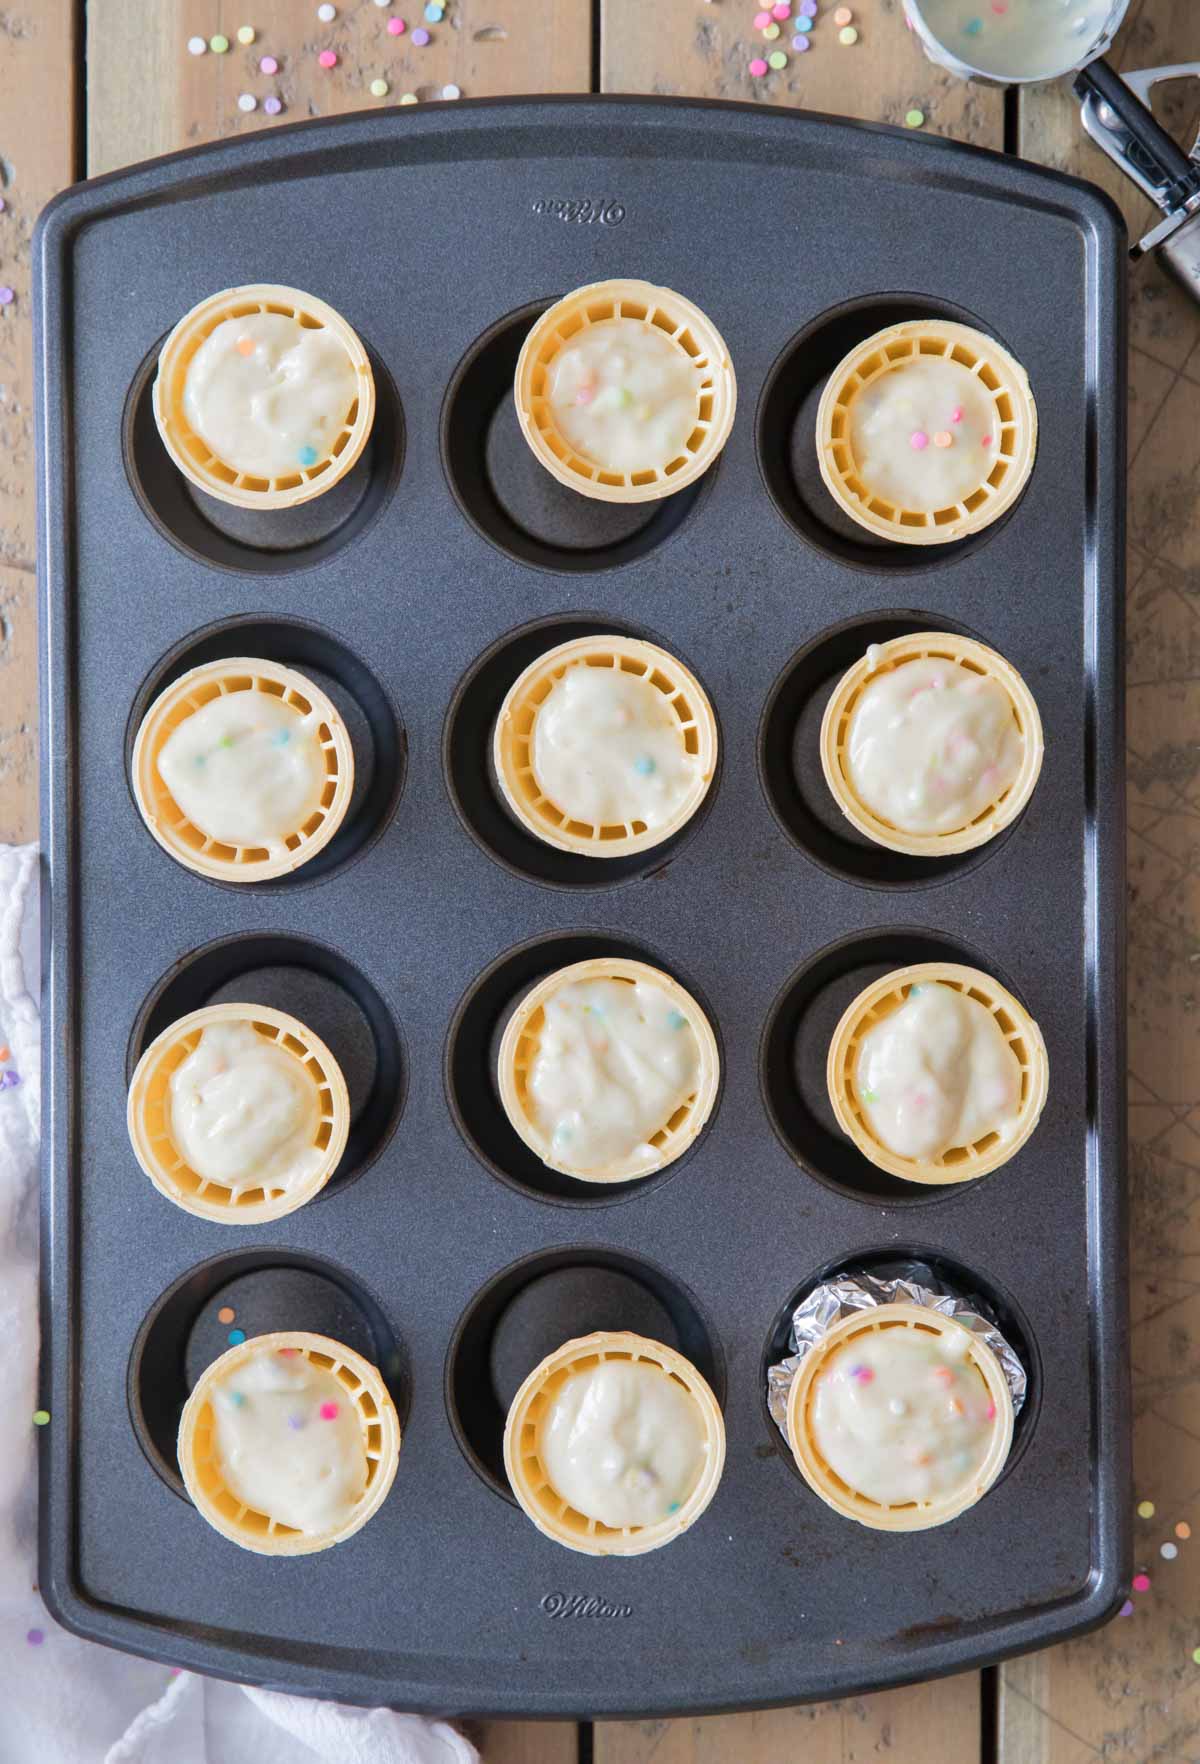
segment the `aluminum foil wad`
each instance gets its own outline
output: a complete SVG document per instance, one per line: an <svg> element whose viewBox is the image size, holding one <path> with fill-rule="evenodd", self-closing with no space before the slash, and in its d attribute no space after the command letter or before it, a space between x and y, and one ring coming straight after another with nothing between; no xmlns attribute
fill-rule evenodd
<svg viewBox="0 0 1200 1764"><path fill-rule="evenodd" d="M844 1272L815 1287L803 1298L793 1313L789 1340L792 1351L785 1359L767 1369L767 1401L771 1416L787 1441L787 1409L791 1386L803 1360L837 1322L855 1312L894 1302L914 1304L957 1319L990 1347L999 1361L1010 1389L1015 1416L1021 1410L1027 1391L1027 1373L1018 1355L986 1311L989 1307L978 1297L960 1295L946 1290L928 1264L911 1261L891 1263L886 1274L873 1275L865 1272Z"/></svg>

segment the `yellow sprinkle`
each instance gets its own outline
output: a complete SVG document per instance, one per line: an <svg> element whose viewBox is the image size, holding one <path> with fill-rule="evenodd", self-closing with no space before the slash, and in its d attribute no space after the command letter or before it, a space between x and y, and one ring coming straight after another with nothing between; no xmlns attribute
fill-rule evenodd
<svg viewBox="0 0 1200 1764"><path fill-rule="evenodd" d="M401 105L409 105L418 103L416 95L410 92L401 95L400 102Z"/></svg>
<svg viewBox="0 0 1200 1764"><path fill-rule="evenodd" d="M851 25L847 25L839 31L839 42L846 46L851 46L858 42L859 33L856 28Z"/></svg>
<svg viewBox="0 0 1200 1764"><path fill-rule="evenodd" d="M371 82L370 89L371 95L375 97L380 98L387 96L390 89L387 81L383 79L377 79Z"/></svg>
<svg viewBox="0 0 1200 1764"><path fill-rule="evenodd" d="M42 1427L48 1424L51 1418L49 1412L43 1409L39 1409L34 1412L33 1417L34 1426Z"/></svg>
<svg viewBox="0 0 1200 1764"><path fill-rule="evenodd" d="M1142 1500L1137 1507L1137 1512L1138 1516L1144 1519L1149 1519L1154 1517L1156 1509L1154 1503L1148 1500Z"/></svg>
<svg viewBox="0 0 1200 1764"><path fill-rule="evenodd" d="M256 32L253 26L248 25L244 25L237 30L237 38L239 43L246 46L251 45L255 40L256 36Z"/></svg>
<svg viewBox="0 0 1200 1764"><path fill-rule="evenodd" d="M780 35L780 28L779 24L773 21L762 29L762 36L769 41L775 41Z"/></svg>

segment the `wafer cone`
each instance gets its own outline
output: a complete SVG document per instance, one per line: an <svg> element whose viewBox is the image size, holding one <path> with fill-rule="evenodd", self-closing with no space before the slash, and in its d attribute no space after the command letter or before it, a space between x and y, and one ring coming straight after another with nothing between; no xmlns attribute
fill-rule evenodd
<svg viewBox="0 0 1200 1764"><path fill-rule="evenodd" d="M273 284L255 284L224 290L203 300L180 319L163 346L153 390L153 412L160 436L174 464L199 490L240 508L279 511L307 502L327 491L354 467L369 437L375 413L375 385L370 363L360 339L342 316L328 304L300 290ZM329 330L342 344L356 372L358 392L327 454L310 465L273 479L244 474L215 456L207 443L191 427L184 411L184 392L188 367L203 342L224 321L261 312L269 312L295 318L305 328Z"/></svg>
<svg viewBox="0 0 1200 1764"><path fill-rule="evenodd" d="M377 1369L353 1350L325 1336L301 1332L281 1332L255 1337L225 1352L203 1372L184 1407L178 1433L178 1461L187 1492L203 1518L227 1539L259 1555L296 1556L327 1549L353 1535L375 1514L388 1494L396 1472L402 1435L395 1407ZM245 1507L226 1485L216 1449L211 1401L214 1385L258 1354L291 1349L334 1376L342 1385L359 1418L368 1465L367 1484L349 1519L337 1530L321 1534L305 1533L279 1523L270 1516Z"/></svg>
<svg viewBox="0 0 1200 1764"><path fill-rule="evenodd" d="M972 850L996 836L1020 814L1032 795L1040 773L1044 751L1041 721L1035 700L1019 673L1001 655L980 642L951 633L937 632L898 637L876 646L844 675L826 706L820 733L821 759L826 781L842 812L860 832L886 848L918 857L938 857ZM990 678L1003 687L1024 747L1021 769L1011 784L966 825L942 832L909 833L880 818L859 796L852 781L848 758L850 735L854 714L865 688L882 675L919 658L943 660L973 676Z"/></svg>
<svg viewBox="0 0 1200 1764"><path fill-rule="evenodd" d="M615 279L584 286L562 297L535 322L522 347L514 380L515 405L522 431L539 461L565 486L595 499L625 503L649 501L669 495L697 479L718 457L731 431L736 405L736 380L726 345L713 324L697 306L674 291L637 280ZM558 431L548 396L550 366L561 348L588 326L617 318L634 318L668 336L693 367L696 385L696 423L679 455L666 463L631 472L603 468L581 455Z"/></svg>
<svg viewBox="0 0 1200 1764"><path fill-rule="evenodd" d="M228 1003L208 1006L185 1015L162 1032L142 1054L131 1081L127 1106L127 1125L136 1159L160 1193L196 1217L240 1227L268 1222L298 1209L318 1194L338 1166L346 1145L350 1113L348 1093L340 1068L326 1045L296 1018L266 1006ZM170 1077L197 1046L206 1028L217 1023L249 1023L264 1040L288 1051L318 1092L320 1116L314 1143L323 1156L302 1183L288 1189L257 1186L236 1191L193 1170L183 1159L172 1137Z"/></svg>
<svg viewBox="0 0 1200 1764"><path fill-rule="evenodd" d="M545 1359L525 1379L509 1408L504 1437L504 1463L512 1491L529 1519L548 1538L578 1552L596 1556L643 1554L675 1540L695 1522L711 1501L721 1477L725 1454L725 1431L721 1410L709 1385L690 1362L670 1347L627 1332L599 1332L569 1341ZM660 1368L664 1376L683 1386L694 1399L705 1428L705 1463L699 1482L677 1512L650 1526L609 1527L571 1507L551 1485L540 1456L540 1427L556 1393L571 1376L611 1359L641 1362Z"/></svg>
<svg viewBox="0 0 1200 1764"><path fill-rule="evenodd" d="M970 966L934 961L897 969L869 985L847 1008L835 1030L828 1053L826 1076L829 1097L841 1128L870 1162L897 1178L932 1185L951 1185L979 1178L1009 1161L1032 1134L1045 1104L1048 1086L1048 1060L1039 1027L1018 1000L991 976ZM994 1131L975 1145L949 1147L938 1159L929 1161L899 1156L881 1143L870 1127L857 1093L856 1070L861 1039L874 1025L903 1005L913 984L941 983L971 997L992 1013L1021 1068L1021 1085L1017 1129L1007 1141Z"/></svg>
<svg viewBox="0 0 1200 1764"><path fill-rule="evenodd" d="M505 697L492 734L492 763L506 805L518 822L539 839L557 849L601 859L631 855L658 845L675 835L698 809L710 786L717 765L718 739L716 720L706 693L689 669L659 646L634 638L606 635L571 640L544 653L521 673ZM663 696L677 722L681 748L698 760L693 788L668 821L652 829L639 821L599 825L574 819L544 794L533 766L534 729L539 710L557 682L572 666L579 665L615 669L646 680Z"/></svg>
<svg viewBox="0 0 1200 1764"><path fill-rule="evenodd" d="M619 1182L655 1174L680 1157L697 1138L713 1109L719 1084L720 1062L715 1035L701 1007L671 976L640 961L617 957L601 957L578 962L544 977L520 1000L503 1033L497 1059L497 1082L501 1103L511 1125L531 1151L547 1166L580 1181L596 1183ZM599 979L651 982L666 994L689 1023L699 1046L700 1064L696 1090L648 1141L658 1156L652 1164L634 1153L601 1171L577 1169L558 1151L536 1122L529 1090L530 1075L544 1019L544 1006L553 993L566 984Z"/></svg>
<svg viewBox="0 0 1200 1764"><path fill-rule="evenodd" d="M971 327L940 320L913 320L884 328L855 347L833 371L820 400L816 425L816 446L821 475L831 495L848 516L875 536L910 545L931 545L961 539L990 525L1012 506L1030 476L1036 451L1038 413L1025 371L1000 343ZM949 357L972 371L990 395L995 408L994 453L987 475L962 501L933 511L906 509L873 491L861 476L850 443L850 410L859 393L878 379L920 355Z"/></svg>
<svg viewBox="0 0 1200 1764"><path fill-rule="evenodd" d="M345 724L328 696L302 673L261 658L232 657L194 668L167 687L146 712L135 741L132 763L132 783L136 803L151 833L170 855L197 873L220 881L247 883L274 879L291 873L317 854L333 838L350 804L354 780L354 754ZM321 795L305 822L284 837L252 847L225 844L212 839L186 818L158 771L157 758L167 738L185 719L217 696L242 691L260 692L282 699L304 715L316 713L327 772Z"/></svg>
<svg viewBox="0 0 1200 1764"><path fill-rule="evenodd" d="M917 1531L940 1525L958 1516L982 1497L996 1480L1010 1452L1014 1423L1013 1401L1002 1367L994 1352L959 1320L911 1303L894 1303L860 1310L834 1324L822 1341L810 1349L797 1370L788 1398L787 1437L797 1466L812 1489L835 1511L872 1529L895 1532ZM891 1506L871 1499L843 1481L820 1454L809 1423L816 1381L839 1347L870 1334L897 1328L917 1330L933 1336L965 1338L965 1353L986 1388L994 1409L988 1453L978 1471L948 1496Z"/></svg>

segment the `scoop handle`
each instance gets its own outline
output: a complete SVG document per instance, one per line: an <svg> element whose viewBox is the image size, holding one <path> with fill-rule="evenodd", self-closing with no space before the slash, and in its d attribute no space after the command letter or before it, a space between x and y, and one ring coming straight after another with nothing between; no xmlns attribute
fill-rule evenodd
<svg viewBox="0 0 1200 1764"><path fill-rule="evenodd" d="M1200 169L1160 125L1149 108L1108 62L1098 58L1077 73L1072 90L1084 101L1084 120L1089 132L1117 163L1121 164L1152 199L1167 212L1181 208L1200 188ZM1105 107L1121 126L1114 128L1100 107Z"/></svg>

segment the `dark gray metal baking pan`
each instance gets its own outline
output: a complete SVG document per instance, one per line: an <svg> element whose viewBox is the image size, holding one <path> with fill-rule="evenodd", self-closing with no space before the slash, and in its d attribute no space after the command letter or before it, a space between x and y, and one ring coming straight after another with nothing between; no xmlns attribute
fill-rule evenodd
<svg viewBox="0 0 1200 1764"><path fill-rule="evenodd" d="M1088 185L942 140L756 106L584 98L450 104L302 125L167 158L65 193L37 232L46 848L50 872L45 1141L41 1588L58 1618L78 1633L202 1671L328 1697L464 1713L652 1715L801 1701L950 1672L1081 1632L1120 1603L1129 1566L1123 1161L1122 778L1123 237L1112 205ZM894 1538L842 1522L802 1484L765 1414L762 1372L796 1290L831 1266L915 1253L988 1297L1027 1355L1033 1394L1007 1473L983 1502L945 1529ZM659 1179L614 1195L555 1184L520 1158L489 1093L484 1050L506 1003L543 968L612 944L649 954L706 1002L724 1048L721 1103L694 1153ZM579 866L524 839L500 811L487 777L485 730L505 687L530 651L588 625L654 635L695 667L721 719L724 765L707 809L675 847L646 863ZM594 1560L551 1545L524 1519L496 1477L501 1402L522 1357L603 1317L655 1323L703 1364L725 1405L729 1462L712 1508L683 1540L641 1559ZM369 345L380 373L380 419L369 456L343 490L269 526L193 500L161 454L147 408L156 349L179 315L212 289L263 278L302 285L338 305ZM367 1529L335 1551L290 1561L238 1553L181 1498L171 1439L187 1384L225 1343L214 1313L228 1300L243 1327L325 1326L377 1357L400 1400L406 1433L394 1493ZM1036 469L1012 516L977 539L936 550L868 546L826 502L804 434L821 382L844 347L895 315L951 314L993 331L1029 370L1042 420ZM973 631L1008 656L1038 695L1046 765L1028 812L993 848L920 872L852 842L822 793L814 736L824 694L873 635L921 625ZM344 836L290 883L238 890L198 879L168 859L140 823L127 782L128 743L151 694L193 660L250 649L314 670L350 715L364 783ZM883 1181L834 1135L821 1095L824 1038L847 992L868 971L940 951L996 971L1033 1010L1050 1050L1051 1097L1036 1135L1006 1167L976 1184L931 1194ZM243 995L288 1006L329 1038L348 1069L356 1123L347 1165L320 1201L255 1234L224 1231L171 1209L137 1170L123 1126L128 1065L155 1027L206 999ZM696 490L631 513L561 493L521 446L503 390L525 327L562 290L607 275L635 275L681 288L714 318L736 361L740 412L722 460Z"/></svg>

